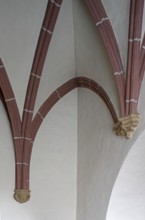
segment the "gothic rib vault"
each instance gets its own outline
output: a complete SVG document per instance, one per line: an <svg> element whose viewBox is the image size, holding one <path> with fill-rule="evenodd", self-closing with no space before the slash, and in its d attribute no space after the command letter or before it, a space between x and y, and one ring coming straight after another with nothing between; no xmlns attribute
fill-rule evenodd
<svg viewBox="0 0 145 220"><path fill-rule="evenodd" d="M94 92L103 100L111 114L114 124L115 122L114 129L116 134L131 138L139 123L140 115L137 109L140 90L145 68L145 36L141 42L142 21L144 0L136 1L131 0L128 44L128 53L126 77L125 75L119 50L112 26L101 0L85 0L84 2L88 8L95 22L96 27L99 31L109 57L118 90L118 94L120 105L120 116L117 116L115 109L106 91L96 82L93 79L82 76L71 79L56 89L40 107L36 114L34 116L34 109L39 85L47 52L49 48L51 38L52 38L54 29L63 1L61 0L49 0L47 6L36 49L27 89L23 111L22 121L20 116L19 111L15 97L4 63L0 59L0 83L1 99L5 107L10 123L13 137L15 153L16 171L15 191L14 196L17 201L22 203L28 201L30 197L29 181L30 163L32 149L35 138L39 128L45 117L51 108L66 94L77 87L81 87L89 89Z"/></svg>

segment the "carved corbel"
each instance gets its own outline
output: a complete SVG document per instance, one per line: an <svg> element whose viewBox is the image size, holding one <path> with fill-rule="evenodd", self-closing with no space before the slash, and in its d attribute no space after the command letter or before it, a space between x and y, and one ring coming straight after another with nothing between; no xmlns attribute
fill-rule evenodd
<svg viewBox="0 0 145 220"><path fill-rule="evenodd" d="M30 192L32 191L25 189L15 189L14 192L14 198L17 202L22 203L23 203L27 202L30 198Z"/></svg>
<svg viewBox="0 0 145 220"><path fill-rule="evenodd" d="M127 116L120 118L116 124L115 124L113 129L115 132L117 136L124 136L129 139L131 139L133 135L134 131L135 131L139 124L140 120L141 117L139 113L133 113L135 114L131 114Z"/></svg>

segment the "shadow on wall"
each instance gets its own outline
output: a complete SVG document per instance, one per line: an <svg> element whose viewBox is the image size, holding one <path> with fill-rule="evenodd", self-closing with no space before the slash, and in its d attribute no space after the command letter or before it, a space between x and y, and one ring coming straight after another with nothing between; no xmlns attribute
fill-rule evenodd
<svg viewBox="0 0 145 220"><path fill-rule="evenodd" d="M145 152L145 133L144 131L140 138L136 142L130 151L120 171L113 189L108 209L106 220L140 220L144 220L145 218L145 211L144 207L145 201L145 162L144 158Z"/></svg>

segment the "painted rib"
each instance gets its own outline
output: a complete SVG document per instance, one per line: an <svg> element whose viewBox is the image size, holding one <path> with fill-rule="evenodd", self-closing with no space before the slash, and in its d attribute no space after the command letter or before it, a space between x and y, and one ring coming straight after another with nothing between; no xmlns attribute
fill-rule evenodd
<svg viewBox="0 0 145 220"><path fill-rule="evenodd" d="M0 61L0 66L3 66L3 68L0 68L0 87L2 96L1 96L10 122L11 128L12 133L13 137L16 136L20 136L21 134L21 120L17 104L15 98L10 82L3 64L1 58ZM20 141L14 142L15 155L16 161L21 161L22 159L22 153L21 155L22 148L22 144L21 139ZM19 169L20 168L16 168L16 180L15 184L17 188L19 188L21 187L21 183L20 181L21 177L21 173ZM13 98L8 98L11 97Z"/></svg>
<svg viewBox="0 0 145 220"><path fill-rule="evenodd" d="M131 100L131 97L136 97L137 100L139 96L140 86L140 55L141 57L140 50L140 44L141 34L142 22L143 14L144 0L136 1L138 0L131 0L130 14L129 29L129 33L128 52L127 69L127 73L126 92L126 100ZM130 102L129 106L127 102L126 107L126 115L136 112L137 112L137 102L136 105L134 103Z"/></svg>
<svg viewBox="0 0 145 220"><path fill-rule="evenodd" d="M36 98L41 76L48 48L49 48L50 42L54 29L59 12L62 1L63 0L54 0L56 1L51 0L53 1L48 1L47 7L45 15L40 33L37 45L33 62L30 76L25 99L24 109L30 109L33 111L34 109ZM29 133L29 132L31 125L33 114L29 114L28 115L26 111L23 111L22 124L22 136L26 137ZM26 180L28 176L27 174L28 170L24 167L23 166L22 171L23 175L22 188L29 188L28 184L29 184ZM23 148L24 154L23 160L27 160L27 157L29 157L29 150L28 143L24 140Z"/></svg>

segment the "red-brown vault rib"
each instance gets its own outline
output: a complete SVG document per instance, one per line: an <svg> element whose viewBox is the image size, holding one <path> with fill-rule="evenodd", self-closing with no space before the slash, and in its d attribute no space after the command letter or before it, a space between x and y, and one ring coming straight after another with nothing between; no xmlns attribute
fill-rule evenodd
<svg viewBox="0 0 145 220"><path fill-rule="evenodd" d="M29 166L28 159L29 161L30 147L33 144L30 137L30 130L33 114L37 93L44 64L47 52L50 42L54 29L60 8L61 6L62 0L58 0L52 1L53 0L49 1L48 2L48 3L45 15L40 34L36 50L32 67L28 86L26 95L24 108L22 122L22 136L24 137L23 152L23 164L24 162L22 177L23 175L22 182L22 189L26 189L29 185L29 181L28 177L27 168ZM27 165L24 164L26 163Z"/></svg>
<svg viewBox="0 0 145 220"><path fill-rule="evenodd" d="M13 91L8 77L3 63L1 59L0 60L0 87L3 99L4 104L7 112L11 127L12 135L13 135L14 147L15 157L16 165L15 170L16 168L16 174L15 183L17 188L20 189L21 187L21 171L22 167L17 165L17 161L22 162L22 141L15 138L21 136L21 121L19 112L18 108Z"/></svg>
<svg viewBox="0 0 145 220"><path fill-rule="evenodd" d="M108 55L110 59L111 64L114 72L114 75L116 82L118 90L120 102L120 106L121 116L124 116L125 114L125 105L124 101L125 91L125 83L124 72L122 63L119 50L115 36L110 22L102 3L101 0L85 0L86 4L88 7L95 22L96 26L98 29L100 33L105 46L107 50Z"/></svg>
<svg viewBox="0 0 145 220"><path fill-rule="evenodd" d="M128 64L127 73L126 92L126 100L125 98L126 106L126 115L137 112L138 101L139 97L140 83L140 78L139 80L140 74L140 63L141 53L140 48L141 42L141 38L142 22L143 14L144 0L133 0L131 1L130 14L129 31L128 48Z"/></svg>
<svg viewBox="0 0 145 220"><path fill-rule="evenodd" d="M51 38L54 28L58 13L60 7L56 6L56 2L58 5L60 1L48 1L47 9L46 12L44 20L42 26L37 46L35 54L31 71L30 76L29 82L26 95L24 109L23 115L22 130L22 134L25 134L25 131L30 124L32 119L35 102L39 84L42 73L43 66L44 64L47 51ZM27 114L30 113L32 114Z"/></svg>
<svg viewBox="0 0 145 220"><path fill-rule="evenodd" d="M131 43L130 44L129 39L133 39L134 25L130 25L133 24L134 24L135 8L135 0L133 0L132 2L131 0L130 11L130 16L129 27L128 44L128 53L127 68L126 85L126 95L125 99L128 100L130 99L130 89L132 68L132 57L133 43ZM125 110L126 115L130 114L129 113L129 104L125 102L126 109Z"/></svg>

